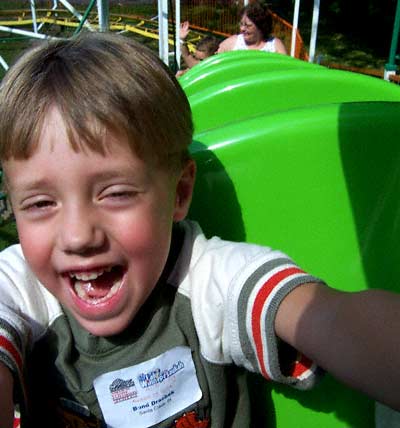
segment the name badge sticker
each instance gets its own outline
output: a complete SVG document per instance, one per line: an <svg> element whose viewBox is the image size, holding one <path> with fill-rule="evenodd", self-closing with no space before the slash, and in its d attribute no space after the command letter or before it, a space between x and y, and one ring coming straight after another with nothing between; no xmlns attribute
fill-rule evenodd
<svg viewBox="0 0 400 428"><path fill-rule="evenodd" d="M114 428L148 428L181 411L201 399L202 393L198 382L190 348L180 346L172 349L150 360L137 365L106 373L101 375L94 380L94 388L107 425Z"/></svg>

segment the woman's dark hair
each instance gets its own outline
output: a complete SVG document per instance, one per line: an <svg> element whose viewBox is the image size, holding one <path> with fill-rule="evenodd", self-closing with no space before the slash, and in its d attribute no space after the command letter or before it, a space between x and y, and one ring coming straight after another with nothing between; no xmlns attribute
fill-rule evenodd
<svg viewBox="0 0 400 428"><path fill-rule="evenodd" d="M240 13L240 17L243 17L245 15L252 21L261 32L265 40L271 37L272 29L272 14L270 10L267 5L264 5L257 2L249 4L242 9Z"/></svg>

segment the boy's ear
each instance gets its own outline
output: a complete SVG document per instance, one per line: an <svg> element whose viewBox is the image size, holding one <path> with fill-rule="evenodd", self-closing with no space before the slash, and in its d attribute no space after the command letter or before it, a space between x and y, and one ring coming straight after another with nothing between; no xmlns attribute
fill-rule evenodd
<svg viewBox="0 0 400 428"><path fill-rule="evenodd" d="M194 160L190 159L185 165L177 182L176 188L175 205L175 209L173 219L176 222L183 220L186 216L189 210L192 198L195 180L196 172L196 165Z"/></svg>

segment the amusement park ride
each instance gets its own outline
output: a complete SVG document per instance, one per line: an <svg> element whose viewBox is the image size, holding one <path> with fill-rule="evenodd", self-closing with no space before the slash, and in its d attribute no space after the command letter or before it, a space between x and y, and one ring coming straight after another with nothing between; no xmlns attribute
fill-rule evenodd
<svg viewBox="0 0 400 428"><path fill-rule="evenodd" d="M109 0L90 0L86 10L83 14L78 11L78 6L67 0L51 0L52 4L50 9L38 8L35 0L26 0L27 4L25 10L2 11L3 16L0 22L0 32L21 35L26 37L42 39L52 38L50 26L59 25L71 28L75 28L75 32L79 32L82 27L92 30L106 31L105 30L130 32L158 40L160 57L168 64L171 55L169 45L174 46L174 54L179 65L180 58L179 27L181 20L181 4L179 0L169 5L172 10L168 10L168 0L158 0L157 15L149 21L140 17L132 22L132 16L127 21L126 17L109 17ZM302 41L298 31L300 0L296 0L294 6L294 15L292 25L277 16L274 17L281 22L281 26L291 39L287 44L290 49L290 56L299 57ZM308 57L310 62L314 61L318 25L319 9L319 0L315 0L314 3L309 53ZM0 54L0 63L6 70L9 66ZM173 39L169 36L171 21L173 25ZM225 36L230 35L220 28L219 34ZM247 4L248 0L243 0L243 4ZM232 19L236 20L236 16Z"/></svg>
<svg viewBox="0 0 400 428"><path fill-rule="evenodd" d="M167 53L164 59L168 59L168 36L164 39L164 26L166 21L162 14L162 9L158 8L160 12L158 19L146 19L134 16L124 20L120 17L110 20L108 0L90 0L84 13L78 12L78 6L67 0L52 0L51 8L38 8L34 0L28 0L26 8L19 10L2 11L2 18L0 22L0 31L6 33L28 37L34 39L43 39L58 38L51 29L56 26L72 30L72 34L76 34L84 27L90 31L104 31L108 30L120 32L132 32L145 37L159 40L160 52L162 58ZM4 59L0 57L3 67L7 69L8 65ZM167 43L167 49L163 45Z"/></svg>
<svg viewBox="0 0 400 428"><path fill-rule="evenodd" d="M75 28L75 32L79 32L82 27L103 31L107 30L133 32L140 35L158 40L160 57L168 64L171 54L169 45L174 47L174 55L179 66L180 58L179 27L181 20L181 1L176 1L168 7L168 0L157 0L157 15L148 20L140 17L132 21L132 16L127 20L127 16L110 17L109 8L109 0L88 0L88 5L84 14L78 11L80 5L73 5L69 0L49 0L50 9L37 8L36 0L26 0L26 7L19 11L2 11L3 16L0 22L0 32L22 35L28 37L42 39L52 37L49 28L53 25L58 25ZM291 57L306 57L310 62L314 62L317 42L320 0L314 0L308 55L300 54L303 42L298 31L300 0L294 0L293 22L289 23L276 16L274 21L281 20L282 27L291 39L287 44ZM397 72L396 57L397 48L400 31L400 0L398 0L388 61L385 67L384 78L388 79ZM7 70L8 64L0 54L0 65ZM219 31L220 35L229 35L224 29L223 23ZM204 29L204 23L196 26ZM247 4L248 0L243 0L243 4ZM171 22L174 27L171 31ZM172 32L173 38L168 35ZM196 36L193 41L199 40ZM25 28L30 25L30 29Z"/></svg>
<svg viewBox="0 0 400 428"><path fill-rule="evenodd" d="M202 21L199 17L190 13L194 8L195 2L186 2L166 0L157 0L157 7L153 16L147 19L142 16L122 15L113 15L109 13L109 0L86 0L87 7L85 11L81 13L82 1L56 0L49 0L45 2L37 0L25 0L26 6L19 10L1 10L0 19L0 33L17 35L29 38L43 39L56 37L51 29L56 26L72 29L75 34L84 27L90 30L128 32L158 41L158 49L160 58L166 63L170 63L170 59L173 55L175 63L179 68L180 60L179 27L181 20L181 9L183 7L184 19L190 19L192 26L192 39L188 41L190 49L194 51L194 44L202 35L201 31L196 34L196 30L207 30L207 22ZM309 44L307 52L298 30L300 4L301 0L294 0L293 19L291 24L274 13L275 31L279 37L283 38L291 56L315 62L316 50L320 4L320 0L314 0ZM396 62L397 56L398 41L400 32L400 0L398 0L394 22L392 40L388 59L383 76L386 80L398 80L395 75L398 70ZM236 17L234 13L222 19L212 31L221 36L227 36L231 34L235 25ZM216 4L215 0L206 0L201 3L202 8L215 9ZM5 70L9 67L7 62L2 56L0 50L0 64ZM39 4L47 3L48 8L38 7ZM244 5L250 0L240 0Z"/></svg>
<svg viewBox="0 0 400 428"><path fill-rule="evenodd" d="M170 63L170 56L174 56L179 67L180 59L179 27L181 20L181 5L180 1L168 4L168 0L158 0L155 16L148 18L132 15L109 15L109 0L90 0L84 13L79 11L79 5L72 1L64 0L50 0L48 8L38 7L36 0L26 0L26 7L19 10L2 10L0 17L0 33L35 39L57 38L52 29L56 26L68 29L73 33L77 33L82 29L103 31L107 30L126 33L158 41L158 49L160 58L166 63ZM291 56L304 56L303 44L297 28L298 20L299 0L296 0L294 21L292 25L275 15L276 20L287 36L291 38L290 43ZM196 29L205 31L207 24L195 16L190 16L191 7L184 4L185 19L190 19L192 26L191 37L189 41L189 46L193 51L195 42L200 39L202 32L196 33ZM220 36L228 36L227 24L233 27L236 25L236 15L231 13L219 26L219 31L213 31ZM316 27L315 23L318 18L318 9L314 8L313 19L313 31L311 36L310 61L313 61L313 49L315 49ZM4 69L8 68L8 62L0 54L0 64ZM211 8L215 6L215 1L203 2ZM2 41L7 42L6 37Z"/></svg>
<svg viewBox="0 0 400 428"><path fill-rule="evenodd" d="M369 288L398 289L400 249L399 245L400 179L400 87L383 79L328 68L287 56L250 51L222 53L206 59L183 75L179 80L191 104L196 131L191 150L198 163L199 175L190 216L200 221L207 235L216 234L226 239L254 242L282 249L307 269L337 288L352 291ZM131 17L127 20L109 15L108 0L91 0L84 13L67 0L53 0L50 9L36 9L35 0L30 0L26 11L1 11L0 32L40 39L55 37L52 26L67 28L74 34L82 29L125 32L157 41L160 57L168 63L170 46L176 46L175 54L179 56L179 42L177 38L181 12L178 5L174 9L175 37L169 37L168 0L159 0L157 19ZM268 417L256 427L285 428L370 428L387 426L375 414L375 402L327 377L314 391L298 393L279 386L258 386L257 407L267 409ZM395 62L400 16L399 0L387 75L396 72ZM318 19L318 10L314 10L314 27Z"/></svg>

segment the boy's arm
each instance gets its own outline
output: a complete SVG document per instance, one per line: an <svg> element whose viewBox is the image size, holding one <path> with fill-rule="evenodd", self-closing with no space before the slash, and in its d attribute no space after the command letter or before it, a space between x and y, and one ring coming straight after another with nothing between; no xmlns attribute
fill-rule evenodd
<svg viewBox="0 0 400 428"><path fill-rule="evenodd" d="M341 381L394 408L400 410L400 396L398 392L400 385L400 373L398 366L400 359L399 319L400 311L400 296L383 290L370 290L354 293L346 293L317 284L306 284L298 287L287 295L279 307L275 321L275 327L278 337L293 346Z"/></svg>
<svg viewBox="0 0 400 428"><path fill-rule="evenodd" d="M11 371L4 364L0 362L0 424L0 428L13 428L14 413L13 392L13 377Z"/></svg>
<svg viewBox="0 0 400 428"><path fill-rule="evenodd" d="M200 62L197 60L191 55L189 50L186 44L186 39L189 33L190 28L189 27L189 22L187 21L182 22L180 28L180 33L179 35L181 43L181 54L183 59L185 63L188 68L191 68L198 63Z"/></svg>

